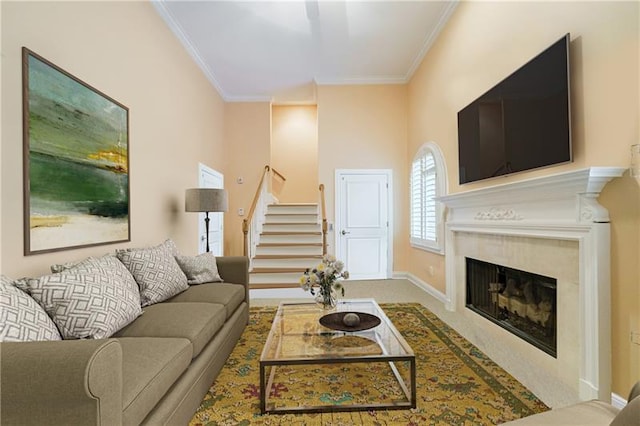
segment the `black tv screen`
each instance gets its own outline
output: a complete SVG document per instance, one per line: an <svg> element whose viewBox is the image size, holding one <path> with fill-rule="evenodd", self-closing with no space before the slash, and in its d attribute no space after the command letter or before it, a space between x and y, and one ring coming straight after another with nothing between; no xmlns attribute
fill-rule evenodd
<svg viewBox="0 0 640 426"><path fill-rule="evenodd" d="M569 34L567 34L458 113L459 167L460 184L572 161L570 114L569 55Z"/></svg>

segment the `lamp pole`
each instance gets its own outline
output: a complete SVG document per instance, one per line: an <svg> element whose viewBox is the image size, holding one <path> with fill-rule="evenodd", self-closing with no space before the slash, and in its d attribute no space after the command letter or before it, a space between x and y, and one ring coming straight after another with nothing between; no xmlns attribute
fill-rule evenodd
<svg viewBox="0 0 640 426"><path fill-rule="evenodd" d="M210 251L209 244L209 222L210 220L208 214L209 216L209 212L205 212L205 223L206 243L206 252L208 252Z"/></svg>

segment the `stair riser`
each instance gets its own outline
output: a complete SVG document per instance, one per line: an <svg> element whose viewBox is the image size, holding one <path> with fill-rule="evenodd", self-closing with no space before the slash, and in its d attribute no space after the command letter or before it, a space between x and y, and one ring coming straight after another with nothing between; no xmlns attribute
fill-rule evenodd
<svg viewBox="0 0 640 426"><path fill-rule="evenodd" d="M317 205L301 206L274 205L273 205L267 206L267 214L309 214L318 215L318 210Z"/></svg>
<svg viewBox="0 0 640 426"><path fill-rule="evenodd" d="M251 265L255 268L292 268L296 267L305 268L312 268L316 266L320 263L321 259L306 258L270 259L264 259L254 258Z"/></svg>
<svg viewBox="0 0 640 426"><path fill-rule="evenodd" d="M261 232L289 232L293 233L298 232L320 232L321 228L319 224L264 224Z"/></svg>
<svg viewBox="0 0 640 426"><path fill-rule="evenodd" d="M272 214L265 216L266 224L279 223L318 223L318 218L317 214L301 214L297 215L287 214Z"/></svg>
<svg viewBox="0 0 640 426"><path fill-rule="evenodd" d="M286 283L299 284L302 273L261 273L259 274L250 274L250 284L255 284Z"/></svg>
<svg viewBox="0 0 640 426"><path fill-rule="evenodd" d="M322 243L322 235L297 235L289 234L287 235L261 235L260 240L261 243Z"/></svg>
<svg viewBox="0 0 640 426"><path fill-rule="evenodd" d="M312 246L308 247L302 246L279 246L277 247L258 247L256 251L256 255L322 255L322 246Z"/></svg>

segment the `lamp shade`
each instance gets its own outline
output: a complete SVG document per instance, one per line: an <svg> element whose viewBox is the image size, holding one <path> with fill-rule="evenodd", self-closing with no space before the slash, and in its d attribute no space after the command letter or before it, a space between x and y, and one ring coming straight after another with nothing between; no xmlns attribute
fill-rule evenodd
<svg viewBox="0 0 640 426"><path fill-rule="evenodd" d="M228 196L226 190L222 189L208 188L195 188L191 189L187 189L185 195L185 212L224 212L228 210Z"/></svg>

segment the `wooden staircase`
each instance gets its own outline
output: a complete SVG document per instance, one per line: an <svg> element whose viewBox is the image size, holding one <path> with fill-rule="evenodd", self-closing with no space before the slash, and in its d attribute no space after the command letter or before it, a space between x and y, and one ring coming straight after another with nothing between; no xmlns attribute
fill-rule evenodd
<svg viewBox="0 0 640 426"><path fill-rule="evenodd" d="M322 242L322 230L317 204L270 204L267 208L264 222L255 254L251 260L250 281L250 288L255 289L284 288L298 288L300 278L306 269L315 267L321 260L323 251Z"/></svg>

